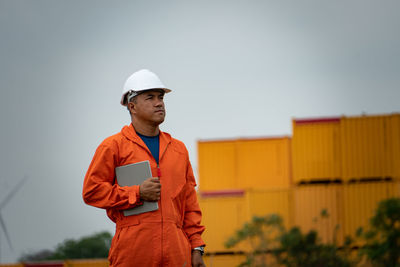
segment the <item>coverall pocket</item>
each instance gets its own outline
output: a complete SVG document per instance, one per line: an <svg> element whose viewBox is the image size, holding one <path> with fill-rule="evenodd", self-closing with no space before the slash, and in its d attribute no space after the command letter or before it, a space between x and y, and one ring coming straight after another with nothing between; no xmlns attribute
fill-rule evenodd
<svg viewBox="0 0 400 267"><path fill-rule="evenodd" d="M115 257L114 257L116 253L116 246L117 246L119 242L120 235L122 228L117 228L114 237L112 239L111 245L110 247L108 259L112 267L112 265L113 261Z"/></svg>
<svg viewBox="0 0 400 267"><path fill-rule="evenodd" d="M176 226L175 230L171 231L171 235L174 232L174 236L171 236L171 240L175 240L174 241L173 249L171 248L176 258L173 266L185 266L190 267L191 265L191 253L191 246L189 240L187 236L179 224L176 224Z"/></svg>
<svg viewBox="0 0 400 267"><path fill-rule="evenodd" d="M187 235L181 226L182 225L177 224L176 225L178 229L178 230L183 237L183 239L185 243L189 250L190 252L191 250L191 244L189 239Z"/></svg>
<svg viewBox="0 0 400 267"><path fill-rule="evenodd" d="M121 227L117 227L116 233L113 238L108 258L110 262L110 267L114 265L119 265L121 261L121 259L125 256L121 256L121 254L124 254L126 249L128 243L129 244L134 245L136 239L132 239L130 235L132 234L132 232L138 231L137 227L139 223L138 221L137 223L136 223L132 225Z"/></svg>

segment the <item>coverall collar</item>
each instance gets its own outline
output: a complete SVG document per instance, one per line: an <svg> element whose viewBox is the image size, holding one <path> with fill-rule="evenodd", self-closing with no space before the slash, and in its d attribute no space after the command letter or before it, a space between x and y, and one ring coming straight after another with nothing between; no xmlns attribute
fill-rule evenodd
<svg viewBox="0 0 400 267"><path fill-rule="evenodd" d="M124 136L128 139L136 143L141 146L145 149L151 154L150 150L148 148L143 141L137 134L132 124L132 123L128 126L124 126L122 130L121 131ZM160 150L160 156L159 160L161 163L161 158L168 145L171 141L171 137L168 133L162 132L160 129L159 134Z"/></svg>

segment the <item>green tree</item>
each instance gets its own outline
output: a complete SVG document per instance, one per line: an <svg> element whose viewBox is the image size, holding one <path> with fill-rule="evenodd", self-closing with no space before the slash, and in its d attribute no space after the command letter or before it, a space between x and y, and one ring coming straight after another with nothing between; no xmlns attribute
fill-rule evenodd
<svg viewBox="0 0 400 267"><path fill-rule="evenodd" d="M246 261L239 266L253 266L262 267L266 266L266 256L267 252L277 247L278 236L282 234L284 230L282 219L279 215L272 214L265 216L254 216L251 222L245 223L243 227L237 231L234 236L230 237L225 244L228 249L235 246L241 242L247 240L251 246L251 250L246 255Z"/></svg>
<svg viewBox="0 0 400 267"><path fill-rule="evenodd" d="M322 266L327 267L344 267L351 266L351 262L348 259L348 249L339 250L335 242L332 244L322 244L316 231L310 231L304 235L298 227L294 227L287 231L283 225L283 220L279 215L273 214L262 217L254 216L251 222L247 223L230 238L225 244L226 247L230 248L245 240L250 242L251 247L251 251L246 254L246 261L239 266L263 267L267 266L266 259L266 254L270 253L274 257L275 262L271 261L271 264L281 265L291 267L301 267L303 266L316 267ZM325 218L329 216L326 210L321 211L321 217ZM346 239L345 248L349 248L351 243L351 239Z"/></svg>
<svg viewBox="0 0 400 267"><path fill-rule="evenodd" d="M48 249L42 249L44 250L36 251L37 252L23 253L19 258L19 262L39 261L42 261L47 259L53 255L53 251Z"/></svg>
<svg viewBox="0 0 400 267"><path fill-rule="evenodd" d="M112 235L108 232L104 231L93 235L84 237L78 240L68 239L62 243L58 245L53 255L50 259L71 259L94 258L106 258L111 244Z"/></svg>
<svg viewBox="0 0 400 267"><path fill-rule="evenodd" d="M364 233L362 227L357 231L356 235L362 238L367 243L360 249L360 254L365 256L376 266L400 266L400 198L391 198L380 202L374 216L370 220L370 229Z"/></svg>
<svg viewBox="0 0 400 267"><path fill-rule="evenodd" d="M23 261L54 260L76 259L91 258L106 258L111 244L112 235L108 232L104 231L102 232L93 234L93 235L83 237L77 240L71 239L67 239L58 245L54 251L48 250L43 250L35 253L23 254L19 259L22 263Z"/></svg>

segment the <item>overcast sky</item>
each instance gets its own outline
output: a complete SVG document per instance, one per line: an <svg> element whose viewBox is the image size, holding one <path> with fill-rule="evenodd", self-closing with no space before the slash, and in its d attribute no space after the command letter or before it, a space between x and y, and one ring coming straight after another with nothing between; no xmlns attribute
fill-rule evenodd
<svg viewBox="0 0 400 267"><path fill-rule="evenodd" d="M123 83L132 72L145 67L155 72L172 92L166 96L167 118L161 128L184 142L189 150L194 169L197 170L196 140L278 135L291 135L291 118L387 113L400 112L400 56L400 1L353 1L236 1L112 1L0 0L0 122L1 128L0 151L0 201L26 174L28 181L1 211L14 247L12 252L1 229L0 234L1 262L15 261L21 253L53 248L66 238L77 238L103 230L114 232L114 226L108 219L104 211L84 204L81 197L83 178L96 148L104 138L119 131L130 119L127 110L119 105Z"/></svg>

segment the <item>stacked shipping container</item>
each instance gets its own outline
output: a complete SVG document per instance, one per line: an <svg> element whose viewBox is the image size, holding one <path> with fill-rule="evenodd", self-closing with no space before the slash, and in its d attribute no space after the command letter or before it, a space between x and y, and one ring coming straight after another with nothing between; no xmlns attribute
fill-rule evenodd
<svg viewBox="0 0 400 267"><path fill-rule="evenodd" d="M207 244L207 252L210 253L205 259L207 266L238 266L246 257L242 254L231 254L250 250L249 244L244 243L229 250L223 245L231 235L246 222L250 220L253 215L263 215L273 213L279 213L283 218L287 227L291 220L290 200L291 170L291 139L287 137L270 138L247 139L216 141L206 141L198 143L200 189L199 200L203 215L203 223L207 229L203 236Z"/></svg>
<svg viewBox="0 0 400 267"><path fill-rule="evenodd" d="M341 184L337 188L338 200L329 205L329 212L339 229L337 233L339 242L346 236L354 236L358 227L366 227L369 219L373 214L378 202L389 197L400 196L397 187L400 148L399 144L400 138L398 124L400 115L376 116L344 117L338 118L306 120L293 120L293 148L292 146L294 177L294 190L300 190L299 184L303 183L305 188L311 183L335 181ZM308 194L316 196L322 190L324 186L320 184ZM304 228L310 228L310 222L298 224ZM307 205L296 209L307 210ZM313 131L309 135L305 134L306 131ZM329 182L325 187L333 187ZM329 240L330 236L326 236L323 240ZM305 152L306 147L310 149Z"/></svg>
<svg viewBox="0 0 400 267"><path fill-rule="evenodd" d="M362 117L355 117L347 118L345 117L341 119L341 127L342 169L342 180L347 181L362 179L377 178L379 179L392 176L391 175L388 168L388 153L386 127L388 116L364 116Z"/></svg>
<svg viewBox="0 0 400 267"><path fill-rule="evenodd" d="M399 128L400 114L395 115L350 117L303 120L293 120L293 144L292 148L293 158L293 179L295 183L320 180L324 181L331 180L337 180L345 182L373 179L395 179L400 177L400 132Z"/></svg>
<svg viewBox="0 0 400 267"><path fill-rule="evenodd" d="M207 250L214 261L212 266L228 266L223 264L221 257L229 258L233 255L213 255L213 253L219 254L246 251L251 248L245 243L228 250L224 245L225 241L255 215L262 215L277 213L281 215L287 228L292 221L290 184L292 184L291 177L291 139L285 136L283 137L211 141L198 142L200 191L199 200L203 215L203 224L207 226L204 235L207 245ZM239 254L235 259L244 259ZM220 265L216 263L221 261Z"/></svg>
<svg viewBox="0 0 400 267"><path fill-rule="evenodd" d="M319 180L333 180L340 179L342 170L341 169L341 155L340 122L340 118L328 118L324 119L293 120L292 162L293 160L293 180L295 184L306 181Z"/></svg>
<svg viewBox="0 0 400 267"><path fill-rule="evenodd" d="M204 223L207 227L205 238L208 244L207 251L212 253L226 251L223 245L224 241L254 215L265 215L271 213L279 213L284 219L287 226L299 226L305 231L312 229L317 229L323 241L330 242L335 239L340 244L346 235L353 235L358 227L366 226L379 201L389 197L400 196L398 180L400 176L400 114L382 116L337 117L333 118L293 120L293 137L230 140L218 141L202 141L198 142L199 164L200 192L217 191L212 197L205 198L200 194L200 204L203 209ZM243 189L243 195L232 198L223 197L223 189ZM326 210L328 216L321 217L321 210ZM247 250L244 245L235 250ZM228 207L228 201L232 207Z"/></svg>
<svg viewBox="0 0 400 267"><path fill-rule="evenodd" d="M388 166L389 172L392 177L397 180L400 178L400 114L396 114L388 117L385 124L386 130L387 150Z"/></svg>
<svg viewBox="0 0 400 267"><path fill-rule="evenodd" d="M243 139L236 140L210 141L198 142L198 149L199 170L201 189L202 191L235 189L249 189L256 188L260 189L283 188L288 188L291 182L290 163L291 139L288 137L277 137L275 138Z"/></svg>

